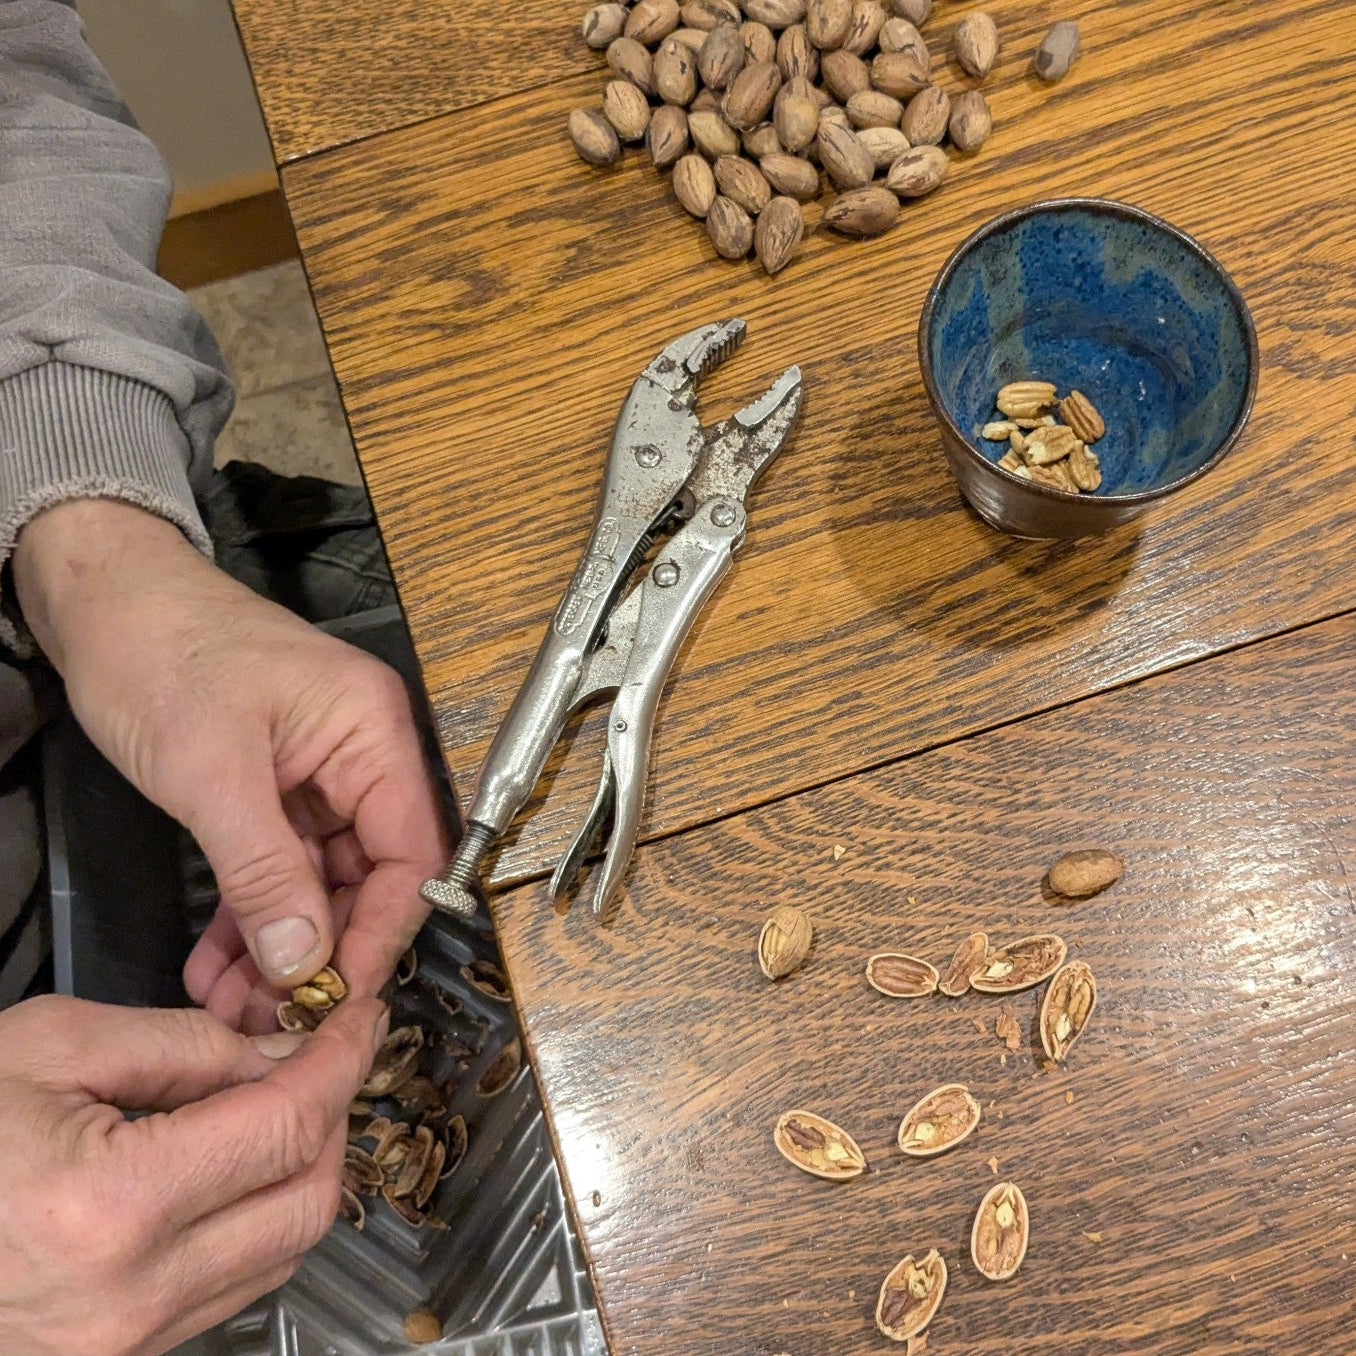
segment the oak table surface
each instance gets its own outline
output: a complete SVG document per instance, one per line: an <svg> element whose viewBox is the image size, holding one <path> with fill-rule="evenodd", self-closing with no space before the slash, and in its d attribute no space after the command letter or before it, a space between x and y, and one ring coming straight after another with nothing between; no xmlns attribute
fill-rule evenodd
<svg viewBox="0 0 1356 1356"><path fill-rule="evenodd" d="M936 1246L952 1274L927 1350L940 1356L1261 1356L1277 1351L1350 1356L1356 1328L1356 1058L1356 910L1347 860L1356 854L1355 620L1344 617L641 848L621 917L603 929L583 906L557 917L532 884L498 898L496 917L616 1356L850 1356L892 1349L874 1330L875 1293L894 1262ZM1056 930L1098 978L1098 1008L1064 1067L1043 1073L1034 1024L1040 993L892 1001L866 987L863 963L875 950L902 950L942 965L971 930L987 930L992 944ZM1016 1279L998 1286L979 1277L968 1257L969 1226L983 1193L1005 1179L1024 1188L1033 1218L1030 1249ZM865 1177L838 1185L804 1176L774 1151L771 1128L791 1108L811 1109L852 1132L871 1164ZM893 1144L902 1115L927 1090L964 1081L985 1108L977 1134L934 1161L907 1160ZM1063 848L1109 844L1127 856L1125 878L1105 894L1069 908L1046 901L1039 883ZM764 911L783 902L806 908L817 930L809 963L774 986L757 969L753 948ZM992 1029L1005 1001L1022 1025L1022 1048L1008 1055Z"/></svg>
<svg viewBox="0 0 1356 1356"><path fill-rule="evenodd" d="M758 393L790 361L803 365L808 390L798 431L751 496L748 545L681 655L661 712L643 836L669 833L1352 606L1356 553L1342 549L1356 518L1356 463L1349 417L1356 404L1356 249L1346 185L1356 180L1356 12L1346 3L1220 3L1190 8L1165 0L1085 7L1086 54L1066 83L1047 90L1025 72L1048 13L1006 0L994 6L1008 46L991 90L997 126L991 143L884 237L857 245L816 231L798 260L778 278L715 260L708 241L638 154L611 173L584 167L561 132L567 108L596 97L603 77L590 73L305 159L284 169L284 182L356 442L454 775L467 788L571 572L587 532L612 423L630 381L667 340L694 324L735 313L749 320L749 339L709 384L703 410L713 418ZM993 532L965 508L943 460L917 372L914 333L925 289L953 245L997 210L1038 196L1093 191L1139 203L1198 235L1237 277L1258 321L1262 366L1256 411L1242 442L1221 466L1126 529L1080 544L1021 543ZM599 774L599 713L566 744L495 870L499 885L548 869L574 832Z"/></svg>
<svg viewBox="0 0 1356 1356"><path fill-rule="evenodd" d="M568 109L598 99L604 77L556 3L514 13L520 56L503 60L501 6L458 9L455 44L428 51L449 14L358 6L333 20L308 0L277 9L235 0L284 172L282 182L453 776L467 789L585 540L612 422L631 379L668 338L701 321L742 314L750 339L703 391L706 417L725 415L794 360L806 370L801 428L751 497L747 549L687 643L661 709L647 812L642 847L615 925L551 914L538 881L497 896L496 917L617 1353L869 1351L873 1287L903 1252L936 1244L956 1266L936 1349L1239 1353L1288 1348L1347 1354L1355 1242L1338 1186L1356 1164L1352 1101L1351 912L1341 860L1350 847L1351 623L1335 621L1226 656L1219 652L1326 619L1353 606L1356 501L1356 255L1347 185L1356 180L1356 12L1340 1L991 5L1006 46L990 82L994 139L882 239L855 245L816 229L784 275L721 262L640 155L602 173L581 165L562 134ZM1134 201L1197 235L1231 271L1254 309L1263 363L1254 420L1224 465L1129 528L1096 541L1054 545L1007 540L967 512L945 467L918 377L913 330L928 282L963 235L1005 207L1070 193ZM1111 841L1132 856L1126 883L1067 920L1103 980L1103 1011L1067 1073L1034 1079L1028 1051L1000 1066L998 1046L969 1023L996 1002L894 1009L861 987L859 962L888 935L939 959L972 922L1013 937L1053 915L1032 887L1055 849L1077 839ZM598 714L567 740L493 871L500 889L548 870L583 815L599 768ZM959 1254L993 1152L1030 1191L1036 1238L1017 1282L982 1287ZM960 1072L995 1101L978 1140L924 1170L888 1153L894 1123L919 1092ZM807 1099L856 1130L880 1171L846 1189L802 1179L769 1150L774 1115ZM777 990L759 982L750 955L758 917L775 902L810 898L822 932L813 965ZM1048 90L1028 75L1029 55L1050 20L1080 18L1086 54L1065 83ZM939 81L960 85L943 57L959 7L942 4L928 28ZM1211 654L1185 671L1106 692Z"/></svg>
<svg viewBox="0 0 1356 1356"><path fill-rule="evenodd" d="M579 25L588 0L539 0L509 7L500 0L396 0L337 7L327 0L231 0L276 156L280 163L541 84L597 66L599 58L579 38Z"/></svg>

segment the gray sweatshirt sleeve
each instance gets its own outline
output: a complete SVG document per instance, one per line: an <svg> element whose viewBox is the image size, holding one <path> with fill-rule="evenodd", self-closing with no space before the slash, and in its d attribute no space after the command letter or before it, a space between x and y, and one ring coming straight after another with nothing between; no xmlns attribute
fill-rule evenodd
<svg viewBox="0 0 1356 1356"><path fill-rule="evenodd" d="M86 43L77 11L62 0L0 0L0 569L7 562L21 527L41 509L71 497L114 497L142 506L177 524L203 552L211 551L192 493L211 469L213 440L231 409L232 393L214 339L185 297L153 272L172 187L162 157L144 136Z"/></svg>

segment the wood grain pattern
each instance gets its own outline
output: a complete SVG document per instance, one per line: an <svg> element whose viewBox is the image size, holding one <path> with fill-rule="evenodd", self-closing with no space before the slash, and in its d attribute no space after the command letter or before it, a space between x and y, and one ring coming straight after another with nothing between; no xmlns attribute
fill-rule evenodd
<svg viewBox="0 0 1356 1356"><path fill-rule="evenodd" d="M630 381L662 343L692 324L733 313L750 320L748 343L711 381L705 411L722 415L794 360L806 369L808 392L800 429L752 497L748 547L688 641L661 712L645 835L670 832L1350 606L1355 582L1356 462L1346 418L1356 406L1356 246L1346 185L1356 180L1356 13L1347 3L1141 0L1117 6L1075 5L1088 50L1072 76L1052 92L1026 74L1030 54L1054 9L1002 0L992 7L1007 40L992 94L997 130L989 147L885 237L859 245L815 234L800 261L775 279L715 260L708 242L639 157L611 173L583 167L563 136L565 110L597 94L591 74L305 161L284 171L285 183L359 450L453 768L464 790L526 667L585 538L613 419ZM917 373L914 332L925 289L954 243L997 210L1044 195L1084 192L1127 198L1196 233L1236 275L1256 314L1264 363L1251 428L1226 464L1127 531L1076 546L1021 543L992 532L965 508L944 464ZM586 808L598 770L598 717L559 756L494 878L507 883L552 863ZM949 21L931 26L945 51Z"/></svg>
<svg viewBox="0 0 1356 1356"><path fill-rule="evenodd" d="M496 0L443 0L430 4L411 0L336 6L326 0L231 0L259 95L278 164L544 83L554 78L602 66L601 56L586 47L577 33L589 0L544 0L508 7Z"/></svg>
<svg viewBox="0 0 1356 1356"><path fill-rule="evenodd" d="M928 1353L1155 1356L1349 1355L1356 1323L1356 1231L1349 1200L1356 1169L1356 909L1347 859L1356 853L1356 688L1351 667L1356 620L1342 619L1239 651L641 849L622 916L604 929L582 907L558 918L535 883L497 898L495 914L609 1325L613 1356L856 1355L889 1350L871 1323L877 1286L900 1256L936 1245L952 1268L949 1292L931 1329ZM863 961L883 946L944 962L973 928L998 942L1057 929L1098 977L1099 1007L1065 1068L1042 1074L1034 1023L1041 989L1010 998L1028 1041L1010 1056L992 1034L1002 999L890 1001L865 986ZM996 1179L1023 1187L1033 1216L1031 1248L1016 1279L999 1286L980 1279L967 1257L972 1212ZM779 1112L814 1109L854 1134L870 1161L869 1174L847 1185L815 1181L784 1162L770 1140ZM907 1160L893 1144L900 1117L924 1091L959 1079L985 1107L977 1134L941 1159ZM1106 894L1070 908L1045 902L1039 883L1048 864L1068 846L1115 845L1129 860L1124 879ZM763 913L786 902L812 914L817 941L806 967L774 987L759 974L753 951Z"/></svg>

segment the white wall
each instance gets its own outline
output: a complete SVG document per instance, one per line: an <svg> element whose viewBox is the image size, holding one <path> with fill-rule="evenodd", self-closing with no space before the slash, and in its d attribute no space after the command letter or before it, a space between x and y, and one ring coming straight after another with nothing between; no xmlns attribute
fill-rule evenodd
<svg viewBox="0 0 1356 1356"><path fill-rule="evenodd" d="M91 45L117 82L143 129L156 141L175 175L177 211L192 210L266 190L270 185L274 162L227 0L77 0Z"/></svg>

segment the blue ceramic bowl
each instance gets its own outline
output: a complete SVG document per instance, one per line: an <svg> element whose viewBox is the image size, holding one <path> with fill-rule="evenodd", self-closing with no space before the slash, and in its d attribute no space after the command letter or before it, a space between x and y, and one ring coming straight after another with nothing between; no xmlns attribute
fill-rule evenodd
<svg viewBox="0 0 1356 1356"><path fill-rule="evenodd" d="M1003 215L971 235L945 263L926 300L918 330L921 369L951 467L967 499L987 521L1006 532L1025 537L1077 537L1105 531L1203 474L1223 458L1246 423L1254 396L1258 363L1255 331L1243 297L1221 265L1190 237L1143 210L1100 199L1066 199L1038 203ZM1089 397L1104 418L1107 432L1095 445L1104 478L1098 492L1080 495L1025 481L995 465L1008 446L982 440L979 429L996 417L995 394L1003 384L1021 379L1050 380L1062 396L1075 387Z"/></svg>

